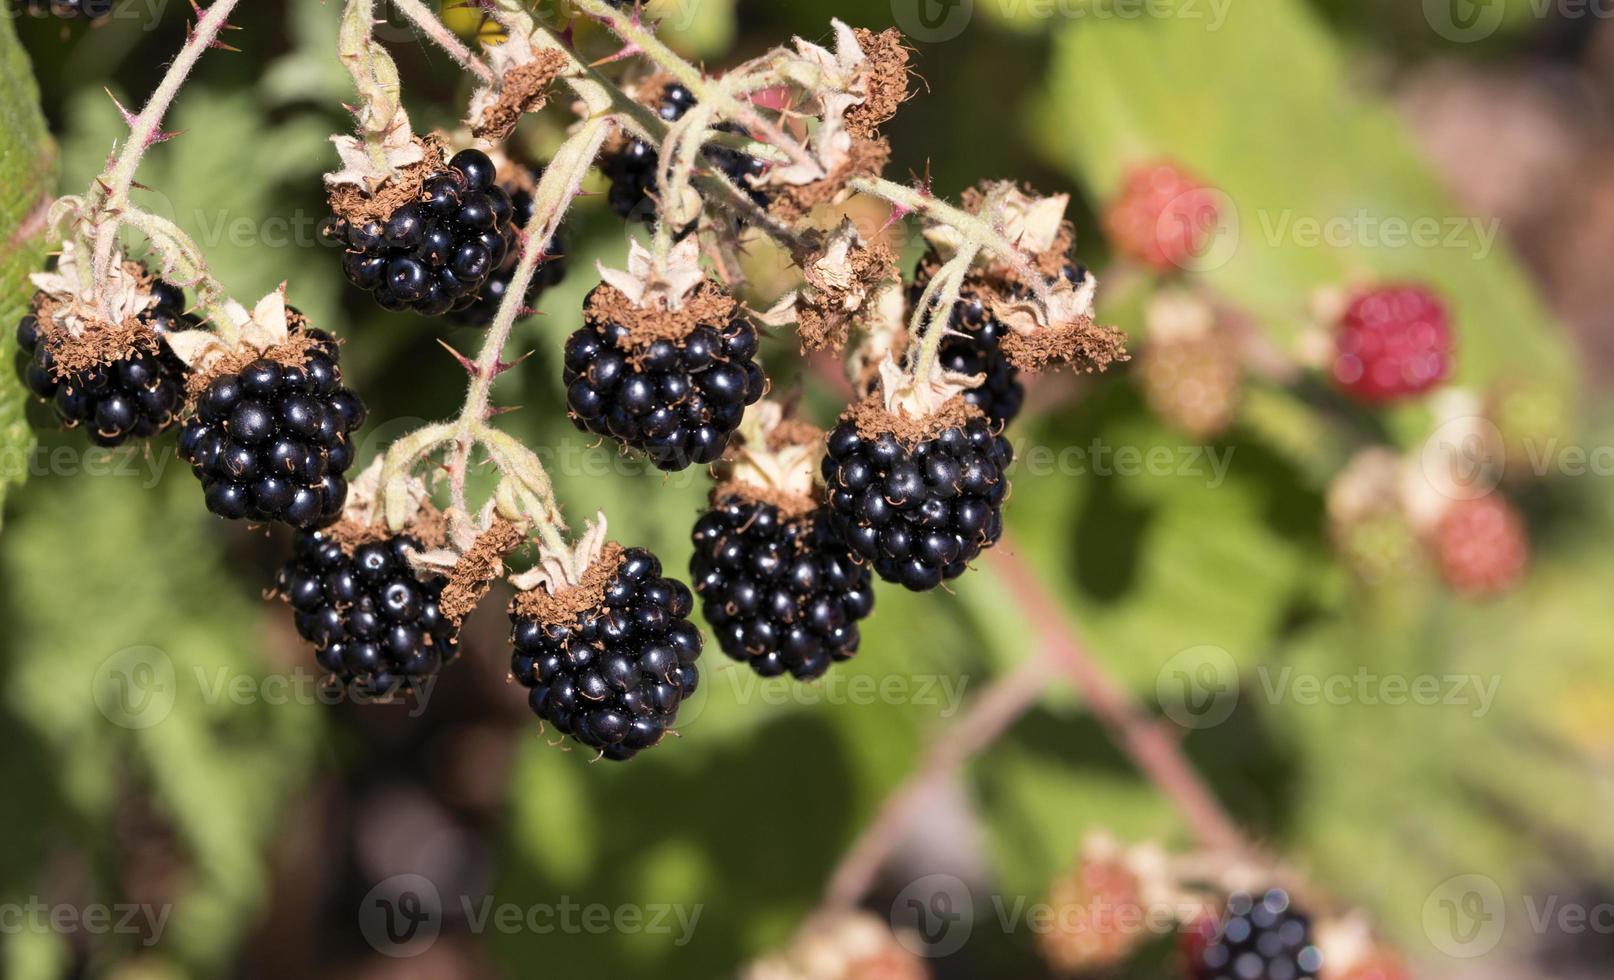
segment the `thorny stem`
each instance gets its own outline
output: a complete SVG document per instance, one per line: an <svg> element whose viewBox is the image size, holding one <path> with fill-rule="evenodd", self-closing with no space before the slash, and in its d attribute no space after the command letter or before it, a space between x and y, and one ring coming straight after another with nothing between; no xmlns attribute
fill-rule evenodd
<svg viewBox="0 0 1614 980"><path fill-rule="evenodd" d="M161 139L162 120L204 51L215 44L238 0L216 0L199 21L161 81L131 125L127 142L109 169L95 180L86 196L86 207L94 216L94 280L104 316L110 319L108 279L110 275L119 227L139 165L150 146Z"/></svg>
<svg viewBox="0 0 1614 980"><path fill-rule="evenodd" d="M766 142L789 154L795 164L821 172L818 162L773 122L765 117L749 100L734 97L724 85L708 80L700 70L667 47L654 32L640 23L636 14L618 10L605 0L573 0L575 6L603 23L625 43L672 76L693 94L699 102L711 104L723 115L733 119L762 136Z"/></svg>
<svg viewBox="0 0 1614 980"><path fill-rule="evenodd" d="M464 68L489 85L495 83L495 76L490 67L473 53L421 0L391 0L393 5Z"/></svg>
<svg viewBox="0 0 1614 980"><path fill-rule="evenodd" d="M523 230L524 244L523 254L473 367L467 396L452 433L454 448L448 463L455 508L464 512L464 488L470 453L478 443L487 447L506 476L515 479L543 505L529 514L547 546L559 553L565 546L560 534L564 527L548 476L538 458L518 442L489 427L491 389L495 379L507 366L501 358L515 323L521 313L536 269L573 200L581 193L582 184L606 140L616 127L610 116L590 119L555 153L535 191L533 218Z"/></svg>

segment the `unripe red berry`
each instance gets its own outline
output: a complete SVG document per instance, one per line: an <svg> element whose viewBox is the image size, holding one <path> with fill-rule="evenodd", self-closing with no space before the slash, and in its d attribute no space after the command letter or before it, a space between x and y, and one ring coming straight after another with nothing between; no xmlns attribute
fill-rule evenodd
<svg viewBox="0 0 1614 980"><path fill-rule="evenodd" d="M1508 502L1498 495L1453 503L1435 530L1434 547L1443 578L1454 591L1470 597L1494 596L1511 590L1522 580L1530 561L1530 545L1523 519Z"/></svg>
<svg viewBox="0 0 1614 980"><path fill-rule="evenodd" d="M1440 299L1422 285L1407 284L1382 287L1359 293L1352 298L1337 326L1333 378L1338 386L1360 402L1380 405L1424 392L1443 382L1452 372L1454 360L1454 338L1447 309Z"/></svg>
<svg viewBox="0 0 1614 980"><path fill-rule="evenodd" d="M1221 215L1216 191L1173 163L1159 162L1131 169L1103 217L1106 233L1118 254L1165 272L1184 267L1201 255L1210 242Z"/></svg>

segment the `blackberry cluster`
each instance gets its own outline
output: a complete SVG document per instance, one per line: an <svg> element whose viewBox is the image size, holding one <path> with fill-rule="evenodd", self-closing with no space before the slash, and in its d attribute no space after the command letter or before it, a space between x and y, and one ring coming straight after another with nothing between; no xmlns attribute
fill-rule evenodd
<svg viewBox="0 0 1614 980"><path fill-rule="evenodd" d="M783 516L775 506L728 494L695 524L691 576L723 653L769 678L788 672L802 681L822 676L832 664L852 658L861 640L857 622L871 614L874 602L870 572L833 536L819 513L794 518Z"/></svg>
<svg viewBox="0 0 1614 980"><path fill-rule="evenodd" d="M21 355L19 361L25 384L36 397L49 402L65 428L84 425L92 443L113 448L132 438L145 439L156 435L170 427L183 403L186 367L169 349L162 336L173 330L194 328L200 324L195 317L184 313L185 298L181 290L160 280L151 286L158 305L140 315L141 321L157 335L154 349L136 351L110 364L58 378L55 368L55 355L44 339L37 317L30 314L21 318L17 333Z"/></svg>
<svg viewBox="0 0 1614 980"><path fill-rule="evenodd" d="M338 518L348 493L344 475L353 462L354 448L349 434L363 424L366 411L361 399L342 386L337 348L330 335L318 330L306 334L317 341L301 367L265 359L254 360L238 372L216 376L197 400L196 415L181 428L179 448L203 484L207 509L224 518L282 522L304 529L326 524Z"/></svg>
<svg viewBox="0 0 1614 980"><path fill-rule="evenodd" d="M547 623L514 612L512 675L529 690L529 705L540 718L611 759L625 760L658 743L674 722L679 705L696 690L699 680L696 662L701 650L701 633L689 620L694 598L682 583L661 576L661 564L647 549L625 549L618 570L604 588L603 607L584 611L569 623Z"/></svg>
<svg viewBox="0 0 1614 980"><path fill-rule="evenodd" d="M449 160L447 168L425 179L419 200L399 206L385 221L357 223L336 216L325 224L325 235L347 246L342 265L351 283L371 293L383 308L392 311L410 310L430 317L469 309L491 276L517 248L517 231L511 220L515 208L510 193L495 184L495 165L484 153L465 149Z"/></svg>
<svg viewBox="0 0 1614 980"><path fill-rule="evenodd" d="M1190 949L1189 970L1191 980L1316 980L1322 965L1321 953L1313 943L1308 917L1291 908L1288 894L1279 888L1258 896L1242 893L1232 895L1228 900L1224 918L1214 931Z"/></svg>
<svg viewBox="0 0 1614 980"><path fill-rule="evenodd" d="M439 598L446 580L439 576L419 579L408 562L408 552L421 549L420 542L405 534L360 545L349 554L324 532L307 531L296 534L293 558L279 570L277 585L280 596L294 608L297 632L315 647L317 664L351 690L373 697L408 691L452 660L458 652L458 629L440 611Z"/></svg>
<svg viewBox="0 0 1614 980"><path fill-rule="evenodd" d="M486 283L468 306L451 310L449 320L462 326L485 327L493 322L508 290L521 258L521 249L510 248L503 261L489 276ZM545 250L545 259L538 265L524 301L524 306L532 307L543 290L559 283L566 273L562 255L564 246L558 234L550 240ZM531 192L515 182L500 185L511 198L513 207L511 226L517 234L532 220L535 202ZM534 185L539 173L532 175Z"/></svg>
<svg viewBox="0 0 1614 980"><path fill-rule="evenodd" d="M1007 328L997 320L981 297L965 280L949 326L955 334L944 338L939 351L940 364L947 370L968 375L984 374L985 380L982 385L965 393L965 400L977 407L999 426L1006 426L1016 418L1023 407L1025 394L1018 372L1001 350L1001 341ZM930 270L939 266L939 260L933 254L921 263L909 292L910 304L918 304L930 279ZM1067 261L1062 271L1064 277L1079 286L1088 275L1085 266Z"/></svg>
<svg viewBox="0 0 1614 980"><path fill-rule="evenodd" d="M30 16L52 16L67 20L79 19L96 20L111 14L115 5L115 0L25 0L23 7Z"/></svg>
<svg viewBox="0 0 1614 980"><path fill-rule="evenodd" d="M909 448L890 432L871 438L861 435L853 421L844 419L830 435L822 470L829 493L830 529L858 555L870 562L878 575L915 591L925 591L962 574L970 561L1002 535L1001 506L1009 488L1005 472L1014 450L986 418L975 416Z"/></svg>
<svg viewBox="0 0 1614 980"><path fill-rule="evenodd" d="M737 314L725 325L699 325L680 341L656 340L647 344L633 344L628 327L611 322L587 324L571 335L565 346L564 373L569 413L578 429L612 438L647 453L656 467L670 472L718 460L748 407L765 393L766 379L755 357L760 343L755 328Z"/></svg>
<svg viewBox="0 0 1614 980"><path fill-rule="evenodd" d="M612 212L625 219L637 217L648 222L653 218L654 210L644 205L654 197L657 187L658 152L656 147L637 139L630 139L623 149L604 158L601 163L601 170L611 183L608 199ZM765 207L768 202L766 195L752 188L746 177L761 176L767 169L764 161L731 149L713 148L704 151L704 160L746 190L754 202ZM681 84L668 84L655 110L667 123L678 120L697 104L695 96ZM743 129L734 123L722 123L713 128L728 133L744 133Z"/></svg>

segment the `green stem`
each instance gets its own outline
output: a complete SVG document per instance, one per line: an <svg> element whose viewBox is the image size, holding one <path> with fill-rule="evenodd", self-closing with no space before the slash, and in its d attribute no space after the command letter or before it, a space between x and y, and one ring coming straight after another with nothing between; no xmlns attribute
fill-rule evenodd
<svg viewBox="0 0 1614 980"><path fill-rule="evenodd" d="M106 305L109 290L105 290L116 249L117 233L139 165L148 149L160 137L163 118L202 55L214 42L227 23L227 19L239 0L216 0L193 30L186 44L170 65L162 80L130 127L130 133L122 150L109 168L93 182L86 196L86 207L96 215L94 245L94 281L103 306L103 314L110 318L110 310ZM81 240L79 246L84 249L87 243Z"/></svg>
<svg viewBox="0 0 1614 980"><path fill-rule="evenodd" d="M489 85L495 84L496 79L488 65L479 58L420 0L391 0L393 5L464 68Z"/></svg>

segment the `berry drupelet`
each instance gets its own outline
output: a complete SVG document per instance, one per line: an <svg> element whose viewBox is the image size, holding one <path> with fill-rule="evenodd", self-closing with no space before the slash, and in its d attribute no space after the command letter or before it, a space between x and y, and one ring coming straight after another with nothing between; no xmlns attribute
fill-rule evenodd
<svg viewBox="0 0 1614 980"><path fill-rule="evenodd" d="M1117 253L1162 273L1192 266L1213 242L1221 214L1220 194L1176 164L1162 161L1136 167L1126 173L1121 187L1103 215L1105 231Z"/></svg>
<svg viewBox="0 0 1614 980"><path fill-rule="evenodd" d="M718 460L748 406L762 397L768 384L756 357L759 341L756 329L739 314L737 305L714 282L702 279L672 308L636 305L639 299L606 282L592 291L585 305L585 326L572 334L565 345L564 370L569 415L578 429L618 440L626 446L644 451L659 469L674 471ZM629 290L643 285L618 279Z"/></svg>
<svg viewBox="0 0 1614 980"><path fill-rule="evenodd" d="M658 152L654 146L637 139L629 139L621 149L602 158L601 169L611 184L608 199L612 211L624 219L636 217L648 222L654 219L654 208L650 206L657 189ZM766 206L767 196L750 188L747 178L760 175L766 171L766 163L756 158L731 149L714 148L705 151L703 159L747 190L759 206ZM683 117L697 103L693 94L681 84L669 83L663 86L653 108L664 121L673 122ZM732 123L724 123L714 127L721 132L740 133L744 130Z"/></svg>
<svg viewBox="0 0 1614 980"><path fill-rule="evenodd" d="M495 164L484 152L465 149L450 159L444 169L425 177L417 199L403 204L382 219L367 220L333 217L325 226L325 234L346 247L343 269L351 283L371 293L383 308L394 311L410 310L430 317L470 309L491 276L517 247L517 232L512 220L515 205L509 193L495 183Z"/></svg>
<svg viewBox="0 0 1614 980"><path fill-rule="evenodd" d="M111 361L78 370L63 370L58 362L61 342L72 343L65 335L49 336L52 331L33 313L22 317L17 332L23 378L29 390L42 401L47 401L65 428L84 426L92 443L108 447L121 445L128 440L150 438L169 428L184 402L186 368L169 349L164 338L171 330L195 328L200 322L184 312L185 299L182 290L159 280L149 286L154 305L137 315L138 322L145 330L123 346L125 352Z"/></svg>
<svg viewBox="0 0 1614 980"><path fill-rule="evenodd" d="M1322 955L1313 943L1309 918L1291 907L1289 895L1281 889L1272 889L1260 895L1237 893L1228 898L1224 916L1219 923L1207 922L1189 935L1186 946L1189 980L1316 980L1322 967Z"/></svg>
<svg viewBox="0 0 1614 980"><path fill-rule="evenodd" d="M349 434L363 424L367 410L357 395L342 386L336 343L324 331L310 330L303 334L309 342L301 363L285 363L265 356L211 378L196 400L195 415L182 426L179 450L202 482L208 509L221 517L286 523L299 528L313 528L337 519L348 494L345 474L353 462L354 448Z"/></svg>
<svg viewBox="0 0 1614 980"><path fill-rule="evenodd" d="M1454 337L1448 312L1442 301L1422 285L1385 286L1353 295L1336 328L1336 353L1331 373L1337 385L1357 401L1370 405L1381 405L1424 393L1444 381L1454 368Z"/></svg>
<svg viewBox="0 0 1614 980"><path fill-rule="evenodd" d="M1012 446L980 411L959 399L924 419L897 418L882 408L876 396L854 407L831 433L821 471L829 491L830 529L883 578L921 592L961 575L982 550L996 542L1002 533L1001 507L1010 486L1005 472L1013 456Z"/></svg>
<svg viewBox="0 0 1614 980"><path fill-rule="evenodd" d="M539 718L610 759L625 760L658 743L674 723L680 704L696 691L699 680L696 662L701 650L701 633L689 619L694 599L684 584L661 576L661 564L648 550L607 545L580 583L551 594L542 587L519 595L512 607L512 674L529 692L529 704Z"/></svg>
<svg viewBox="0 0 1614 980"><path fill-rule="evenodd" d="M294 609L297 632L315 647L317 664L351 691L373 698L412 690L454 658L458 650L458 626L443 615L439 601L446 578L417 575L408 559L410 552L422 550L420 541L409 535L385 536L347 548L326 531L303 531L296 534L293 558L278 572L277 593Z"/></svg>
<svg viewBox="0 0 1614 980"><path fill-rule="evenodd" d="M485 327L492 323L507 293L521 258L521 249L512 247L507 252L503 261L491 274L470 305L452 310L449 314L450 321L462 326ZM558 233L545 246L544 258L539 262L523 304L530 309L544 290L559 283L564 277L563 244ZM534 211L534 199L531 188L535 187L540 173L529 171L519 180L500 181L500 186L511 198L513 207L512 226L517 242L521 231L531 221Z"/></svg>

